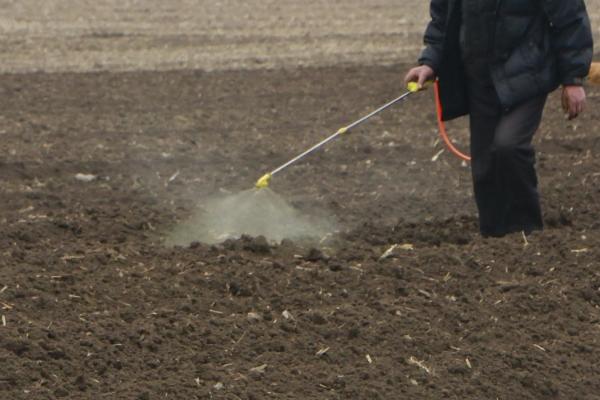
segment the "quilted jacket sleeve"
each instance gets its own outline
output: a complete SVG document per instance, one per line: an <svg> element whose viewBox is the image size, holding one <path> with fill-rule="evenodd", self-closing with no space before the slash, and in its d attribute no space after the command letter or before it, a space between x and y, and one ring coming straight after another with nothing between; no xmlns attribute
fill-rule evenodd
<svg viewBox="0 0 600 400"><path fill-rule="evenodd" d="M566 85L580 85L588 74L593 55L593 39L589 17L583 0L541 0L550 25L552 45L557 58L561 84Z"/></svg>
<svg viewBox="0 0 600 400"><path fill-rule="evenodd" d="M450 0L431 0L430 7L431 20L427 27L424 36L425 49L423 51L419 59L419 65L428 65L435 71L437 71L441 62L444 50L445 36L448 13L448 4Z"/></svg>

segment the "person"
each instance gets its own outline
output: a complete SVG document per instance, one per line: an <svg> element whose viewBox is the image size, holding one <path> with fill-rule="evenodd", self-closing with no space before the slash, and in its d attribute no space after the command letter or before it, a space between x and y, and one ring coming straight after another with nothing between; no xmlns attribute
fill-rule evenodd
<svg viewBox="0 0 600 400"><path fill-rule="evenodd" d="M547 95L562 85L562 105L569 118L576 118L585 108L586 96L583 84L589 70L593 53L593 36L584 0L430 0L431 19L424 36L425 47L418 61L419 66L411 69L406 76L406 82L418 82L420 88L427 80L438 79L444 120L449 120L469 114L472 177L481 235L497 237L522 231L526 234L543 228L532 138L540 123Z"/></svg>

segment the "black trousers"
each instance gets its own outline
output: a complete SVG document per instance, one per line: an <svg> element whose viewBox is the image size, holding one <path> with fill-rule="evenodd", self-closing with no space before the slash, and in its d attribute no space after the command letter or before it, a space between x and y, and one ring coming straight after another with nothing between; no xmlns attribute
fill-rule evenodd
<svg viewBox="0 0 600 400"><path fill-rule="evenodd" d="M480 230L482 235L498 237L509 233L523 231L527 234L543 228L542 214L537 187L538 183L535 168L535 153L532 143L532 139L540 124L547 95L534 98L510 110L504 110L500 104L486 65L471 64L467 69L470 116L472 171L475 197L479 213Z"/></svg>

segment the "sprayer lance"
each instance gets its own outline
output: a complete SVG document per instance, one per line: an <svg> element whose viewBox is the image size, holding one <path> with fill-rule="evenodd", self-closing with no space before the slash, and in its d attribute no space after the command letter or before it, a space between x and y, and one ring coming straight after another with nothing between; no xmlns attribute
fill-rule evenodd
<svg viewBox="0 0 600 400"><path fill-rule="evenodd" d="M339 136L344 134L376 115L387 109L406 98L412 94L423 89L415 82L408 83L408 92L407 92L382 106L365 116L347 126L341 128L335 133L315 145L272 171L264 175L256 182L255 187L259 189L265 188L269 186L271 178L278 173L307 156Z"/></svg>

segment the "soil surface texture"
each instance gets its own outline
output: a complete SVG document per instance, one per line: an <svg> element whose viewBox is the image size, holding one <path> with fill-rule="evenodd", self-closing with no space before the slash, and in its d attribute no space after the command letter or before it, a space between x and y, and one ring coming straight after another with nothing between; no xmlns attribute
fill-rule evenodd
<svg viewBox="0 0 600 400"><path fill-rule="evenodd" d="M442 147L437 143L431 95L423 92L273 180L272 188L307 213L318 209L336 217L343 228L330 248L313 249L286 241L272 245L261 239L245 238L220 244L170 248L162 244L166 232L193 213L198 202L221 189L235 191L248 188L264 172L346 122L396 94L394 87L404 66L203 73L198 72L5 75L0 79L2 116L0 180L1 209L0 328L0 398L13 399L126 399L405 398L595 399L600 391L597 363L600 341L600 204L600 143L596 131L600 91L591 89L588 114L572 123L563 120L556 95L549 100L545 121L536 140L547 230L525 240L519 235L490 241L478 237L468 169L446 152L432 160ZM465 136L460 122L450 129L456 139ZM77 174L93 174L94 181L77 180ZM385 258L380 258L393 244L398 246Z"/></svg>

